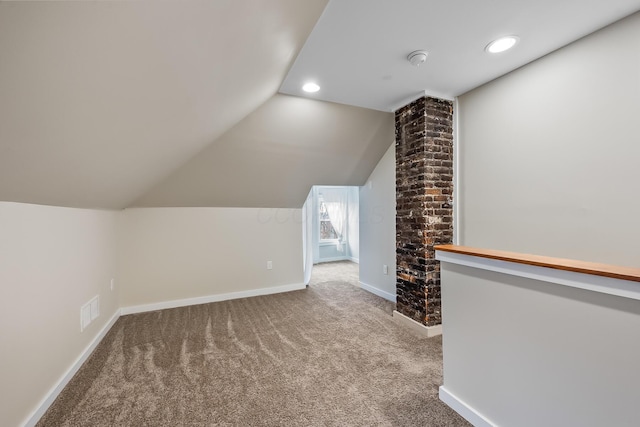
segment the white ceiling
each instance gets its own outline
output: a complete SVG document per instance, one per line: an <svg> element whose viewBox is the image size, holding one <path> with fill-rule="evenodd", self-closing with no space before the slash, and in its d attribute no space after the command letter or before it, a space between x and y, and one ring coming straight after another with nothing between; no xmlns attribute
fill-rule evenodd
<svg viewBox="0 0 640 427"><path fill-rule="evenodd" d="M0 1L0 200L77 207L118 209L130 206L239 206L300 207L311 185L361 185L393 139L393 118L389 111L422 94L455 96L639 9L640 0L331 0L128 0L122 1ZM489 58L482 49L492 38L514 32L523 39L513 52ZM277 94L278 90L297 95L302 81L314 77L323 87L313 98L332 102L321 102ZM431 52L424 66L414 69L405 60L407 53L420 48Z"/></svg>
<svg viewBox="0 0 640 427"><path fill-rule="evenodd" d="M363 185L394 139L394 119L392 114L350 106L311 100L279 94L273 97L222 136L217 141L174 172L135 202L132 206L213 206L293 208L302 207L312 185Z"/></svg>
<svg viewBox="0 0 640 427"><path fill-rule="evenodd" d="M462 94L595 31L640 9L640 0L373 0L331 0L297 58L279 90L284 93L391 112L423 94L449 98ZM501 36L514 34L520 37L520 43L511 51L493 56L485 53L484 48L491 41ZM405 59L410 52L423 49L429 52L427 62L416 69ZM300 90L305 81L315 81L322 87L320 92L309 96Z"/></svg>
<svg viewBox="0 0 640 427"><path fill-rule="evenodd" d="M79 207L124 208L199 152L275 94L293 61L326 5L326 0L198 0L176 1L151 0L147 1L84 1L0 2L0 200Z"/></svg>

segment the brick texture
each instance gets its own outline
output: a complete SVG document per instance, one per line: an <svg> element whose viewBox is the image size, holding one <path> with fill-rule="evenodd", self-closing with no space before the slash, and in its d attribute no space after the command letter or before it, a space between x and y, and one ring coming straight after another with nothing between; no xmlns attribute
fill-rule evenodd
<svg viewBox="0 0 640 427"><path fill-rule="evenodd" d="M395 112L396 162L396 246L397 268L396 281L397 303L396 309L401 313L427 326L441 325L440 265L435 259L434 245L452 243L453 235L453 105L451 101L427 97L423 97Z"/></svg>

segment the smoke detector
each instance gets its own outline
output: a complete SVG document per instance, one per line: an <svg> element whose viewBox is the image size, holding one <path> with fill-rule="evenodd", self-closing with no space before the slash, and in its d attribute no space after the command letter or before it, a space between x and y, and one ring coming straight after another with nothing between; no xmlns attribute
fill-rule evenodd
<svg viewBox="0 0 640 427"><path fill-rule="evenodd" d="M427 56L428 56L428 52L423 50L418 50L410 53L407 57L408 61L414 66L419 67L422 63L426 62Z"/></svg>

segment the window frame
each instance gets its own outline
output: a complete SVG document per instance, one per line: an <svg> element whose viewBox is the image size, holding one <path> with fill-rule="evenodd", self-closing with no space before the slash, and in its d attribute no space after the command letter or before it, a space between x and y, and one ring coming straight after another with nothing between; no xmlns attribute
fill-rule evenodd
<svg viewBox="0 0 640 427"><path fill-rule="evenodd" d="M324 204L324 200L321 194L317 194L317 201L318 204L317 209L317 215L318 219L316 224L318 235L318 244L321 246L326 246L346 243L346 239L344 235L342 240L338 237L334 239L321 239L321 223L325 221L329 221L331 223L331 219L325 220L322 219L321 210ZM331 226L337 236L335 229L332 223Z"/></svg>

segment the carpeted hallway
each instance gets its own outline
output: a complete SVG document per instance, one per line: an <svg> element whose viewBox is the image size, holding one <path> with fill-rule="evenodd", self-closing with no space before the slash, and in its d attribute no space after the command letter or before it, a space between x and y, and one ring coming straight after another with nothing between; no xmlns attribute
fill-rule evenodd
<svg viewBox="0 0 640 427"><path fill-rule="evenodd" d="M121 317L91 357L39 422L38 426L448 426L470 425L438 399L438 387L442 381L441 338L417 338L391 319L393 304L352 285L357 279L357 265L342 262L316 266L311 284L306 290L125 316Z"/></svg>

